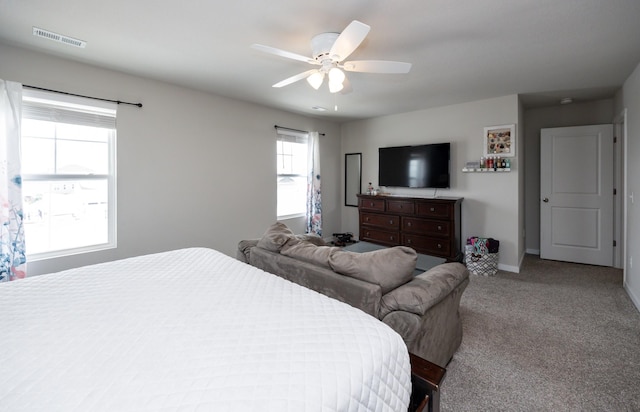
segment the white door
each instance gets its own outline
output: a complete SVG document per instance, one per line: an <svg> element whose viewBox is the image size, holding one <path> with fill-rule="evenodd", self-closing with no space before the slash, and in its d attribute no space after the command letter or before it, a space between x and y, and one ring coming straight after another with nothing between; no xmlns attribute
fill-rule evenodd
<svg viewBox="0 0 640 412"><path fill-rule="evenodd" d="M613 125L595 125L587 126L541 129L541 151L540 244L541 258L605 266L613 266L613 179Z"/></svg>

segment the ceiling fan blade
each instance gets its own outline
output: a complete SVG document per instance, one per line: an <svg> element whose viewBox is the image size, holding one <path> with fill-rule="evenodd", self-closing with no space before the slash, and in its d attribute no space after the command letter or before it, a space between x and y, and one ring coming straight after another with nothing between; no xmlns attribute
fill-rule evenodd
<svg viewBox="0 0 640 412"><path fill-rule="evenodd" d="M256 50L272 54L277 56L309 63L314 64L320 64L313 59L309 57L279 49L269 46L258 44L253 44L251 47Z"/></svg>
<svg viewBox="0 0 640 412"><path fill-rule="evenodd" d="M359 61L350 61L343 64L344 71L356 72L379 73L402 74L408 73L412 67L412 63L390 61L370 60L363 60Z"/></svg>
<svg viewBox="0 0 640 412"><path fill-rule="evenodd" d="M277 88L283 87L296 82L305 78L318 71L317 69L312 69L296 75L283 80L273 85L272 87Z"/></svg>
<svg viewBox="0 0 640 412"><path fill-rule="evenodd" d="M346 58L358 47L367 35L371 27L356 20L355 20L350 23L338 37L331 48L330 53L330 57L337 56L336 59L339 62Z"/></svg>

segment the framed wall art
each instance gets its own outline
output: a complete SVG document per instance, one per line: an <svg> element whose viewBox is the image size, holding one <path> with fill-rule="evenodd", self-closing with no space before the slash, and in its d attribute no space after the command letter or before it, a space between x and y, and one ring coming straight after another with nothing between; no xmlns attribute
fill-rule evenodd
<svg viewBox="0 0 640 412"><path fill-rule="evenodd" d="M485 127L484 130L484 139L483 152L484 156L490 156L513 157L515 156L516 143L515 124L505 125Z"/></svg>

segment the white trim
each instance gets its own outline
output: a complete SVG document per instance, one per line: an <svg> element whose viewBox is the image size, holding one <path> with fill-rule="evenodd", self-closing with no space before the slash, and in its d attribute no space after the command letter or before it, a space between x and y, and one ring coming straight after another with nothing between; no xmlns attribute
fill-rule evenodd
<svg viewBox="0 0 640 412"><path fill-rule="evenodd" d="M514 273L520 273L520 268L516 266L500 264L498 264L498 269L501 270Z"/></svg>
<svg viewBox="0 0 640 412"><path fill-rule="evenodd" d="M628 191L628 137L628 127L627 108L624 108L614 121L623 121L623 128L622 132L624 137L623 139L622 156L623 160L622 183L623 187L622 214L622 257L623 279L623 284L628 292L629 296L632 296L630 290L626 286L628 257L628 231L627 227L628 217L628 201L627 197ZM636 306L640 309L640 302L636 301Z"/></svg>
<svg viewBox="0 0 640 412"><path fill-rule="evenodd" d="M116 247L115 240L112 244L111 242L106 243L87 246L75 248L58 250L40 253L31 254L27 253L28 262L44 261L69 256L101 251L106 250L115 249Z"/></svg>
<svg viewBox="0 0 640 412"><path fill-rule="evenodd" d="M306 215L306 214L301 212L301 213L292 214L288 215L285 215L277 216L278 221L279 220L284 220L298 218L307 216Z"/></svg>
<svg viewBox="0 0 640 412"><path fill-rule="evenodd" d="M623 286L628 295L638 311L640 312L640 297L638 297L633 293L632 289L628 287L629 286L625 283L624 282Z"/></svg>

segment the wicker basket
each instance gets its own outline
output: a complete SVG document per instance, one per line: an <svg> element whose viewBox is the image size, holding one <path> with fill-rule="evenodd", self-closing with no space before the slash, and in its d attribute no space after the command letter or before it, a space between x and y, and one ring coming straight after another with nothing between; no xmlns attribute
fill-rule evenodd
<svg viewBox="0 0 640 412"><path fill-rule="evenodd" d="M467 249L465 252L465 262L469 272L476 275L491 276L495 275L498 270L499 253L489 253L483 254L475 253L471 250Z"/></svg>

